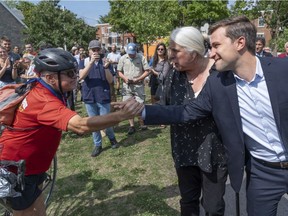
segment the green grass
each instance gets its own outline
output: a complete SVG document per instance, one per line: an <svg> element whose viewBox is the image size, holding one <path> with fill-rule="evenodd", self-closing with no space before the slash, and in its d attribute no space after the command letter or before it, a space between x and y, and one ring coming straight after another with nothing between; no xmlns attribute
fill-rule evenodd
<svg viewBox="0 0 288 216"><path fill-rule="evenodd" d="M93 146L91 134L80 136L70 132L63 133L63 138L57 153L58 159L58 173L55 187L49 207L47 211L48 215L91 216L155 216L153 215L172 216L179 215L179 195L176 176L171 155L169 127L163 129L156 126L151 127L146 131L138 131L134 134L128 137L127 132L129 125L128 121L124 121L114 128L117 139L121 146L119 149L111 149L108 138L104 136L103 151L98 157L94 158L90 156ZM86 115L84 107L79 101L77 104L77 110L82 116Z"/></svg>

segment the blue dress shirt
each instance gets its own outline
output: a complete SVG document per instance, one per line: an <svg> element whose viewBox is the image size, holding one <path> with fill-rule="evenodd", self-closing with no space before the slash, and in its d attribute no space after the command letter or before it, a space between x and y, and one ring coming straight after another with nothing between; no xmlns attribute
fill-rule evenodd
<svg viewBox="0 0 288 216"><path fill-rule="evenodd" d="M258 58L257 58L256 72L255 76L250 83L242 79L235 74L234 74L236 81L238 100L244 135L245 143L247 148L253 157L263 160L272 162L287 161L287 153L284 148L277 129L273 113L265 79L262 68L260 62Z"/></svg>

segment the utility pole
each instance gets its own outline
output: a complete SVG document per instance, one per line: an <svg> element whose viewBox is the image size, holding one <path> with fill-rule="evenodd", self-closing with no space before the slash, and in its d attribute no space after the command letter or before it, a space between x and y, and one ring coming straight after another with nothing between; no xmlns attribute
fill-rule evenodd
<svg viewBox="0 0 288 216"><path fill-rule="evenodd" d="M65 23L65 19L63 23L64 29L64 50L67 51L66 38L66 32ZM63 16L64 14L63 19L65 17L65 13L64 15L65 11L65 6L62 6Z"/></svg>

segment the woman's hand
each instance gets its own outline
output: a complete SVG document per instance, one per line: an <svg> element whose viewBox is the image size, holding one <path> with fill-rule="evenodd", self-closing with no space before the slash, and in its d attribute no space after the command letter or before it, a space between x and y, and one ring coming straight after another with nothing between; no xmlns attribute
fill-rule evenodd
<svg viewBox="0 0 288 216"><path fill-rule="evenodd" d="M5 60L4 65L3 67L8 68L10 64L10 60L8 56Z"/></svg>

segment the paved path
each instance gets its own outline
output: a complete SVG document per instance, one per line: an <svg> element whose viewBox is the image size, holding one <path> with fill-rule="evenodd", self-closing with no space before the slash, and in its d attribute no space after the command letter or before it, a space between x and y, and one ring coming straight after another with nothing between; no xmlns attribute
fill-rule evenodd
<svg viewBox="0 0 288 216"><path fill-rule="evenodd" d="M236 198L235 193L231 187L229 179L228 180L226 184L226 190L225 197L224 197L226 205L225 216L236 216ZM242 186L239 197L240 199L240 216L247 216L246 207L246 198L245 187L246 183L244 179ZM277 216L288 216L288 196L287 194L283 196L278 206L278 211ZM204 212L202 208L201 212L201 216L204 216Z"/></svg>

